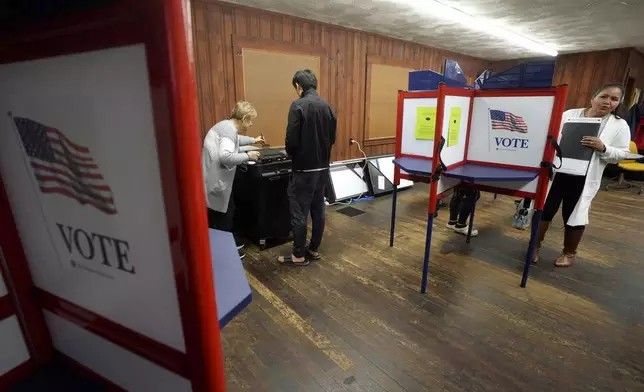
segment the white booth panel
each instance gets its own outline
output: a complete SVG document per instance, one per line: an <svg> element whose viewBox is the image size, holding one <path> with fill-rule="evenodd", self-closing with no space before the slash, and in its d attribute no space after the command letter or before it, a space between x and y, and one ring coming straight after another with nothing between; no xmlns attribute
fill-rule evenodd
<svg viewBox="0 0 644 392"><path fill-rule="evenodd" d="M470 97L452 96L445 96L443 124L442 127L442 135L446 142L443 147L441 154L441 158L445 165L449 166L463 161L465 157L465 153L467 137L467 128L469 119ZM455 132L455 135L451 135L450 131ZM460 114L459 118L452 117ZM456 122L456 124L450 124L450 122Z"/></svg>
<svg viewBox="0 0 644 392"><path fill-rule="evenodd" d="M0 322L0 376L4 375L18 366L29 360L30 356L16 316L12 316L1 321Z"/></svg>
<svg viewBox="0 0 644 392"><path fill-rule="evenodd" d="M538 96L536 97L475 97L473 105L468 154L467 159L473 161L538 168L542 160L547 139L554 101L554 96Z"/></svg>
<svg viewBox="0 0 644 392"><path fill-rule="evenodd" d="M401 139L401 153L429 157L433 157L434 140L417 139L415 134L417 123L419 108L437 108L437 98L405 98L403 104L402 132Z"/></svg>
<svg viewBox="0 0 644 392"><path fill-rule="evenodd" d="M0 298L7 295L8 293L8 291L3 278L1 273L0 275Z"/></svg>
<svg viewBox="0 0 644 392"><path fill-rule="evenodd" d="M80 363L111 382L128 391L183 392L192 392L190 381L165 369L102 338L50 312L45 311L45 317L51 333L54 346L57 350Z"/></svg>
<svg viewBox="0 0 644 392"><path fill-rule="evenodd" d="M140 44L10 64L0 65L0 169L35 285L44 290L175 349L185 351L184 341L162 189L145 48Z"/></svg>

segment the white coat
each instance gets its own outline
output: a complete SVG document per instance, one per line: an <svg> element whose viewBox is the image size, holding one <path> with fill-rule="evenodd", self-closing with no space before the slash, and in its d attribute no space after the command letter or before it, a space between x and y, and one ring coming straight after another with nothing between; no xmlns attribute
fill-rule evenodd
<svg viewBox="0 0 644 392"><path fill-rule="evenodd" d="M591 203L601 186L602 175L607 164L610 163L615 164L625 159L626 155L629 151L630 139L630 129L626 121L611 114L605 125L600 132L599 139L606 145L606 153L594 152L590 162L583 190L581 195L567 223L566 224L570 226L580 226L589 224L589 212ZM580 117L585 109L572 109L564 112L562 119L562 126L567 119ZM561 140L562 132L559 136L559 141Z"/></svg>

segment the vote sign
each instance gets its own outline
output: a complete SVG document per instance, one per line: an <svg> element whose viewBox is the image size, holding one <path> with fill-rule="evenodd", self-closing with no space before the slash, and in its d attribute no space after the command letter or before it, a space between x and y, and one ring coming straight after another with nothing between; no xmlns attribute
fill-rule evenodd
<svg viewBox="0 0 644 392"><path fill-rule="evenodd" d="M0 164L0 170L21 239L36 286L42 289L178 350L185 350L171 255L152 108L145 49L142 44L0 66Z"/></svg>
<svg viewBox="0 0 644 392"><path fill-rule="evenodd" d="M543 152L547 138L554 101L554 97L550 96L518 97L475 97L472 111L473 115L471 126L468 160L538 168L543 157Z"/></svg>

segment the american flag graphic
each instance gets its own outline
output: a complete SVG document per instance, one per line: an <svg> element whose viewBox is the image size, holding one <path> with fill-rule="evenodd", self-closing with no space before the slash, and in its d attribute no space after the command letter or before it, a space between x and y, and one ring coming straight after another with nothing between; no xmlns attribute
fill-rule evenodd
<svg viewBox="0 0 644 392"><path fill-rule="evenodd" d="M490 110L490 118L493 130L505 130L523 133L527 133L528 129L526 124L522 117L512 114L512 113L499 110Z"/></svg>
<svg viewBox="0 0 644 392"><path fill-rule="evenodd" d="M63 195L75 200L80 204L92 206L105 213L111 215L117 213L111 189L105 181L88 148L74 143L59 130L25 118L13 117L14 121L28 157L35 177L41 192L46 193Z"/></svg>

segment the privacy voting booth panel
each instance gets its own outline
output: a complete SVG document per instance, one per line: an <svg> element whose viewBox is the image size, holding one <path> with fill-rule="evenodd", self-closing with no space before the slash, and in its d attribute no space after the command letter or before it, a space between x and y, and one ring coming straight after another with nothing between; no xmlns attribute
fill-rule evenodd
<svg viewBox="0 0 644 392"><path fill-rule="evenodd" d="M97 314L180 352L186 352L171 257L161 184L144 45L138 44L0 66L0 82L8 93L0 95L0 109L4 115L0 123L0 168L23 247L35 285L46 293L65 300ZM46 316L55 343L58 338L64 341L77 327L59 322L60 316L47 311ZM55 141L51 146L39 137ZM72 166L66 156L71 158L77 166ZM165 371L156 369L161 378Z"/></svg>
<svg viewBox="0 0 644 392"><path fill-rule="evenodd" d="M431 159L433 155L434 145L434 133L437 102L436 94L428 93L407 93L401 92L402 96L402 122L400 142L400 155Z"/></svg>
<svg viewBox="0 0 644 392"><path fill-rule="evenodd" d="M561 119L565 106L567 85L552 88L498 91L477 91L473 107L473 119L467 160L475 162L486 162L491 165L510 168L539 170L539 176L531 181L498 181L494 182L480 181L479 188L487 187L491 190L516 196L534 198L538 209L542 208L548 188L549 171L541 166L542 162L552 164L555 151L548 139L557 140L560 131Z"/></svg>
<svg viewBox="0 0 644 392"><path fill-rule="evenodd" d="M168 290L168 284L173 284L173 274L156 145L144 45L140 44L0 66L0 83L11 93L0 95L0 107L4 114L0 123L0 166L16 223L36 286L181 351L185 351L176 290ZM35 138L41 135L56 141L50 148ZM77 168L66 164L65 155L76 157ZM138 310L143 308L158 316L153 319ZM39 129L32 136L29 128ZM89 99L99 89L101 94ZM80 179L73 174L78 170Z"/></svg>
<svg viewBox="0 0 644 392"><path fill-rule="evenodd" d="M442 125L440 128L440 137L445 138L445 143L440 153L441 161L449 168L461 165L465 162L465 158L468 135L468 127L470 123L470 111L472 99L471 91L453 89L451 93L442 93L439 99L442 115ZM437 184L437 191L440 195L458 185L460 181L453 178L441 177Z"/></svg>
<svg viewBox="0 0 644 392"><path fill-rule="evenodd" d="M432 159L435 155L436 140L440 140L440 136L446 136L446 142L441 153L441 158L445 165L450 166L461 164L464 160L470 118L471 94L468 90L456 90L452 95L444 95L440 97L438 91L426 92L399 92L399 116L396 158L411 158L427 160L427 169L432 170ZM444 192L456 185L458 181L441 178L438 183L439 189ZM403 169L396 168L402 179L410 179L409 174ZM440 120L441 128L436 128Z"/></svg>
<svg viewBox="0 0 644 392"><path fill-rule="evenodd" d="M19 293L33 293L18 300L36 305L43 323L24 321L22 328L38 330L49 337L49 342L31 342L30 353L43 359L51 349L110 384L126 390L157 391L224 391L225 387L219 329L250 300L250 291L242 267L221 259L233 252L238 263L232 236L207 230L195 92L195 80L188 34L189 6L181 0L167 0L143 4L116 0L112 5L50 21L30 43L11 43L0 55L0 178L7 197L0 200L1 226L3 235L0 242L9 269L15 271L24 265L26 273L10 275ZM212 278L218 267L227 281L235 281L235 298L228 296L219 309L215 298L227 295L215 289ZM45 33L58 27L70 28L60 37ZM6 337L1 328L8 328L0 316L0 342ZM25 308L30 321L37 319L32 308ZM4 348L0 354L0 375L3 370ZM72 26L91 26L75 30ZM218 248L211 253L210 244Z"/></svg>
<svg viewBox="0 0 644 392"><path fill-rule="evenodd" d="M29 362L30 356L18 318L14 311L9 292L2 273L0 273L0 375L0 391L8 386L2 380L7 379L17 372ZM0 255L0 271L2 271L2 261Z"/></svg>
<svg viewBox="0 0 644 392"><path fill-rule="evenodd" d="M565 94L565 87L519 90L474 90L440 85L438 91L418 92L399 92L399 115L396 157L401 178L407 178L411 175L428 177L432 173L436 173L441 163L447 167L437 181L433 181L432 195L437 196L464 182L475 184L480 189L517 196L536 197L539 183L547 178L547 170L542 168L542 162L551 163L555 152L548 140L549 135L556 141L559 132ZM507 172L499 173L501 168L516 169L517 177ZM419 169L416 173L405 168ZM441 137L445 141L440 149ZM507 181L502 180L507 175Z"/></svg>
<svg viewBox="0 0 644 392"><path fill-rule="evenodd" d="M555 100L555 92L553 88L548 91L534 91L532 96L523 96L521 92L513 91L496 92L492 91L477 91L477 94L484 94L489 96L475 96L472 111L472 121L467 160L471 162L479 162L502 167L512 167L540 169L548 136L551 130L551 122ZM508 183L498 182L490 183L483 181L480 185L488 185L524 193L533 194L537 191L538 178L530 182L512 182ZM492 94L504 94L501 96L492 96Z"/></svg>
<svg viewBox="0 0 644 392"><path fill-rule="evenodd" d="M556 105L565 100L564 87L518 90L468 90L449 88L443 88L439 97L439 102L444 102L443 118L448 119L451 109L449 94L471 95L471 113L463 152L459 149L449 150L450 131L447 125L441 128L442 135L447 141L440 155L447 168L437 185L437 194L442 193L463 181L472 183L480 189L510 195L543 199L547 186L538 198L539 182L547 183L548 171L542 167L542 162L552 163L554 150L548 140L550 135L555 141L560 131L560 125L563 108ZM516 173L502 172L494 168L516 169ZM526 180L530 172L535 173L534 178ZM470 178L462 173L472 173ZM443 93L446 99L441 99ZM458 172L454 169L461 167Z"/></svg>
<svg viewBox="0 0 644 392"><path fill-rule="evenodd" d="M445 83L439 83L437 91L423 92L399 92L395 184L399 184L401 178L411 177L430 184L426 240L420 293L426 293L432 231L438 196L457 186L468 186L482 191L533 198L536 206L535 219L539 219L547 191L565 104L567 86L519 90L474 90L467 88L447 87ZM521 286L525 288L538 225L533 225ZM396 187L394 186L390 235L390 246L394 245L396 202ZM436 107L431 107L432 102L436 102Z"/></svg>
<svg viewBox="0 0 644 392"><path fill-rule="evenodd" d="M9 299L8 295L8 291L2 275L0 273L0 298L7 298L7 300Z"/></svg>

